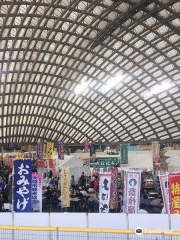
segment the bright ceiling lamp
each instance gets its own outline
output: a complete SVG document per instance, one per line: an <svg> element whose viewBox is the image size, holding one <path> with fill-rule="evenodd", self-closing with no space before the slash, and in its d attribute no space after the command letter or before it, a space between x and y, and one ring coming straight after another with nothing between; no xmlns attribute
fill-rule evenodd
<svg viewBox="0 0 180 240"><path fill-rule="evenodd" d="M125 75L115 75L115 76L109 79L100 89L101 92L104 93L108 92L108 91L117 85L124 79Z"/></svg>
<svg viewBox="0 0 180 240"><path fill-rule="evenodd" d="M84 91L87 87L89 84L88 82L82 82L76 86L74 90L74 91L76 94L80 94L84 92Z"/></svg>
<svg viewBox="0 0 180 240"><path fill-rule="evenodd" d="M152 87L150 91L146 91L144 94L144 98L154 95L161 93L169 89L174 86L175 86L175 84L171 82L163 82L163 83L156 85L153 87Z"/></svg>

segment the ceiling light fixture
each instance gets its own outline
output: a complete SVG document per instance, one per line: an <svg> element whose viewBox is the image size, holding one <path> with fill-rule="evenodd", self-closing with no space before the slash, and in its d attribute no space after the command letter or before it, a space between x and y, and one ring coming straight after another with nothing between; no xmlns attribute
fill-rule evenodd
<svg viewBox="0 0 180 240"><path fill-rule="evenodd" d="M74 91L76 94L80 94L84 92L84 91L87 87L89 84L88 82L82 82L76 86L74 90Z"/></svg>
<svg viewBox="0 0 180 240"><path fill-rule="evenodd" d="M100 90L102 93L106 93L121 82L125 77L125 75L115 75L115 76L111 78L103 85L102 86L100 89Z"/></svg>

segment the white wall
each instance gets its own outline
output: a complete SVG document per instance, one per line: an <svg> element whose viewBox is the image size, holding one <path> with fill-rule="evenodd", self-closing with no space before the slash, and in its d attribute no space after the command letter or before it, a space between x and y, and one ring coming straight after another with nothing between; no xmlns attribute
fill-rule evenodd
<svg viewBox="0 0 180 240"><path fill-rule="evenodd" d="M87 228L97 228L120 229L135 229L138 227L145 229L163 230L167 230L180 231L180 215L174 214L169 216L166 214L129 214L129 215L117 213L110 213L106 214L96 213L49 213L0 213L0 225L13 226L11 225L18 226L41 226L48 227L46 226L59 227L64 227Z"/></svg>

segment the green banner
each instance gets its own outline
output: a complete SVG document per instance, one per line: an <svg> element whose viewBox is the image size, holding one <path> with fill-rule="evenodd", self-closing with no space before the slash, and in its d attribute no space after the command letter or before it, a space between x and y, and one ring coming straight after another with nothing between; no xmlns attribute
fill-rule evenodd
<svg viewBox="0 0 180 240"><path fill-rule="evenodd" d="M116 157L99 157L94 160L96 161L90 161L90 167L99 168L115 167L120 167L120 158Z"/></svg>
<svg viewBox="0 0 180 240"><path fill-rule="evenodd" d="M121 146L121 164L128 164L128 145L124 144Z"/></svg>
<svg viewBox="0 0 180 240"><path fill-rule="evenodd" d="M99 150L102 150L102 141L103 140L99 139Z"/></svg>

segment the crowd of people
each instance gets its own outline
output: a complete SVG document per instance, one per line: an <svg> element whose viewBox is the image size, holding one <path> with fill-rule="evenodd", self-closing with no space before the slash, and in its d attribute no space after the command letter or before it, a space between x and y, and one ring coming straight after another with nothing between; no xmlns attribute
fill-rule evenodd
<svg viewBox="0 0 180 240"><path fill-rule="evenodd" d="M46 190L44 193L45 199L45 203L50 203L52 207L54 207L62 210L63 211L90 212L98 212L99 206L99 179L97 175L89 176L85 176L84 171L77 182L73 174L71 177L70 182L69 196L70 200L70 207L68 208L61 208L61 191L60 184L61 174L59 171L59 179L53 177L51 171L48 176L49 177L44 176L44 184L47 185ZM48 177L48 181L47 180Z"/></svg>
<svg viewBox="0 0 180 240"><path fill-rule="evenodd" d="M5 203L12 203L12 170L2 162L1 161L0 170L0 212L5 211L4 206Z"/></svg>
<svg viewBox="0 0 180 240"><path fill-rule="evenodd" d="M88 212L98 212L99 206L99 179L98 174L91 176L85 176L84 171L78 180L72 174L70 181L69 197L70 199L70 208L62 208L61 199L61 171L60 169L55 178L53 175L52 169L47 173L43 173L43 211L65 211ZM148 191L147 189L143 187L143 181L142 184L141 195L140 208L139 213L165 213L162 195L158 176L155 181L155 190L152 196L152 191ZM1 161L0 170L0 211L6 211L3 204L8 203L12 204L12 169L5 165ZM123 186L120 173L118 176L118 209L114 212L123 212ZM48 205L51 208L47 208Z"/></svg>

